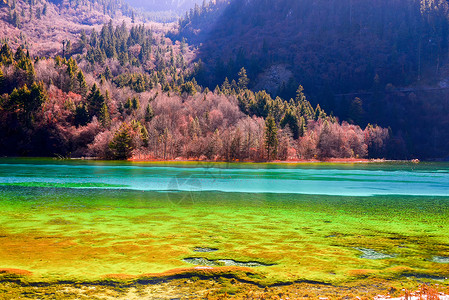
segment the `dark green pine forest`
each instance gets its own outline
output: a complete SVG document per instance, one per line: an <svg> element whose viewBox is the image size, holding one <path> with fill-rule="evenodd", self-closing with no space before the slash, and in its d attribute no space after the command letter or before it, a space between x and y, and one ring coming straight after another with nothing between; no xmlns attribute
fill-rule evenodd
<svg viewBox="0 0 449 300"><path fill-rule="evenodd" d="M110 159L191 159L233 161L261 161L341 158L444 159L449 156L448 99L449 76L448 59L449 11L447 1L382 0L370 1L344 0L214 1L193 6L182 18L171 24L148 23L146 17L121 2L56 2L11 0L2 4L0 18L4 25L0 59L0 156L23 156L92 157ZM46 27L46 20L58 13L60 24L68 20L78 25L69 39L58 39L56 54L48 53L35 32ZM87 16L82 23L76 12L82 9ZM46 4L49 14L41 14ZM29 32L30 24L37 30Z"/></svg>

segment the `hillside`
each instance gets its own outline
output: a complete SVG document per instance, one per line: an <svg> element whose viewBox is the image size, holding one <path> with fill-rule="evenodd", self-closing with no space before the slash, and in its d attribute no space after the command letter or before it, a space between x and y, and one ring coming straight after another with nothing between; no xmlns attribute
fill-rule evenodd
<svg viewBox="0 0 449 300"><path fill-rule="evenodd" d="M339 118L362 125L377 123L390 128L407 144L407 157L448 157L448 142L441 142L447 129L445 119L422 117L427 129L432 131L436 137L431 141L404 122L402 118L420 121L420 113L427 116L444 114L448 112L445 105L440 106L441 111L426 102L419 91L440 87L439 83L449 76L447 65L448 41L448 5L446 1L381 0L371 1L328 1L286 0L274 1L256 0L250 1L236 0L220 5L211 4L198 14L185 17L179 23L179 32L174 32L173 36L179 39L186 38L188 42L198 45L202 64L195 76L199 83L212 87L227 78L232 81L241 67L245 67L251 80L250 87L255 90L267 89L271 94L287 98L294 97L297 85L302 84L312 103L319 104L329 111L333 111ZM401 97L404 89L418 92L414 94L414 103L401 102L401 107L394 105L398 114L391 118L391 98ZM439 97L441 105L446 101L439 93L430 97Z"/></svg>
<svg viewBox="0 0 449 300"><path fill-rule="evenodd" d="M169 26L152 23L133 23L119 11L111 11L113 19L93 8L84 18L85 6L78 9L64 3L54 4L43 2L52 10L43 22L30 20L25 25L15 23L13 29L23 36L23 40L15 40L11 33L0 51L0 141L3 146L0 150L0 155L80 157L84 156L121 159L132 158L159 159L200 159L234 161L249 161L272 160L384 157L389 154L389 134L386 129L370 125L365 128L339 121L318 106L312 106L299 86L294 100L273 98L263 91L255 93L247 88L249 80L245 69L239 69L237 81L225 81L213 91L201 86L192 77L202 65L192 62L196 53L184 42L174 42L164 35ZM56 34L40 34L52 17L59 22L53 22ZM14 11L23 9L28 4L19 0ZM97 15L107 21L99 27ZM65 26L72 23L76 24L69 31ZM69 37L73 37L72 43L65 42Z"/></svg>
<svg viewBox="0 0 449 300"><path fill-rule="evenodd" d="M81 31L89 32L94 28L101 28L102 25L113 18L115 23L121 23L122 21L131 22L132 8L123 2L114 0L108 1L49 1L45 0L29 1L22 1L10 0L0 7L0 37L15 49L20 45L30 50L33 55L38 55L51 56L57 54L62 54L62 41L71 41L69 49L73 54L80 50L75 45L79 39Z"/></svg>
<svg viewBox="0 0 449 300"><path fill-rule="evenodd" d="M135 0L127 0L126 2L135 7L142 7L149 11L173 11L179 14L181 14L189 10L195 6L195 4L201 5L204 0L148 0L143 2Z"/></svg>

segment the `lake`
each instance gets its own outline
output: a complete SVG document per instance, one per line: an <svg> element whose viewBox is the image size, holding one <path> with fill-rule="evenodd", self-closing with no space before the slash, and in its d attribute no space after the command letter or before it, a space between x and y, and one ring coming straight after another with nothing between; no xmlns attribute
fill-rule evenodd
<svg viewBox="0 0 449 300"><path fill-rule="evenodd" d="M425 278L447 283L449 272L449 164L442 163L290 164L238 164L193 162L159 163L36 159L0 159L0 269L12 268L31 271L36 279L58 279L96 280L110 274L140 275L196 266L227 266L248 267L254 270L252 280L265 284L303 280L336 283L373 278L402 281L406 278Z"/></svg>

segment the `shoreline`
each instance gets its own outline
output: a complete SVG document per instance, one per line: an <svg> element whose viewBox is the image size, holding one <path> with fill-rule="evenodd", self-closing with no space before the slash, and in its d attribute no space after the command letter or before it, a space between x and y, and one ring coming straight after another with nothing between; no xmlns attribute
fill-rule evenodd
<svg viewBox="0 0 449 300"><path fill-rule="evenodd" d="M207 160L195 159L179 158L166 160L160 159L154 159L132 158L125 160L110 160L93 157L79 157L77 158L67 158L67 160L82 161L91 161L114 162L125 162L148 163L202 163L233 164L237 165L241 164L266 165L274 165L278 164L283 165L294 165L317 164L374 164L397 163L413 164L426 163L444 163L447 161L422 161L417 159L409 160L400 160L378 159L343 158L333 158L320 160L318 159L308 159L286 160L261 161L239 160L232 161L220 160ZM51 158L55 160L59 158Z"/></svg>
<svg viewBox="0 0 449 300"><path fill-rule="evenodd" d="M448 300L449 286L444 284L417 279L413 280L401 278L391 279L367 278L339 283L313 282L308 281L282 282L277 282L270 285L259 284L251 280L246 276L253 274L251 269L239 267L193 267L170 270L166 272L155 274L145 274L138 276L122 274L111 274L96 280L83 280L71 279L45 280L45 278L34 278L29 271L17 269L0 269L0 290L3 290L0 299L15 299L24 297L28 299L41 299L47 295L53 295L60 299L120 299L135 300L144 298L171 299L302 299L351 299L364 300L373 299L380 300L425 299Z"/></svg>

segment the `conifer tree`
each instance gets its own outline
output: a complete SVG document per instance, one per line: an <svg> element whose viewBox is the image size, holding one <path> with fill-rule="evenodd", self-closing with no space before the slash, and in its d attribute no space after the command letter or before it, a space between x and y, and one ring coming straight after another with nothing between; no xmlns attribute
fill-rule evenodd
<svg viewBox="0 0 449 300"><path fill-rule="evenodd" d="M104 73L104 75L103 73L105 79L108 80L112 79L113 76L111 71L109 67L110 66L106 66Z"/></svg>
<svg viewBox="0 0 449 300"><path fill-rule="evenodd" d="M238 88L242 90L246 90L249 83L249 78L248 80L246 69L242 67L238 74L239 77L238 82Z"/></svg>
<svg viewBox="0 0 449 300"><path fill-rule="evenodd" d="M89 114L87 106L83 103L79 103L76 107L75 111L75 115L74 120L76 126L85 126L89 121Z"/></svg>
<svg viewBox="0 0 449 300"><path fill-rule="evenodd" d="M4 92L6 88L5 84L6 80L3 73L2 69L1 68L1 64L0 66L0 95Z"/></svg>
<svg viewBox="0 0 449 300"><path fill-rule="evenodd" d="M127 159L131 157L134 146L132 142L132 138L131 133L132 133L132 129L131 125L127 123L123 123L119 129L115 134L112 140L109 144L109 148L113 154L113 158L118 159Z"/></svg>
<svg viewBox="0 0 449 300"><path fill-rule="evenodd" d="M87 98L88 108L91 117L96 116L98 116L103 105L105 101L105 99L98 88L97 87L95 83L92 87L91 91Z"/></svg>
<svg viewBox="0 0 449 300"><path fill-rule="evenodd" d="M78 91L80 95L85 96L87 92L87 86L84 75L82 71L83 70L79 70L78 75L77 73L78 87Z"/></svg>
<svg viewBox="0 0 449 300"><path fill-rule="evenodd" d="M267 117L265 124L265 145L267 152L267 158L268 160L275 159L277 154L278 139L277 134L277 127L274 119L271 115Z"/></svg>
<svg viewBox="0 0 449 300"><path fill-rule="evenodd" d="M134 110L138 110L140 107L140 103L139 98L135 96L135 97L132 98L132 109Z"/></svg>
<svg viewBox="0 0 449 300"><path fill-rule="evenodd" d="M145 120L146 122L150 122L151 120L154 116L154 114L153 110L150 103L149 105L148 103L148 105L145 111Z"/></svg>
<svg viewBox="0 0 449 300"><path fill-rule="evenodd" d="M100 110L99 120L103 127L106 128L110 125L111 118L110 117L110 116L106 102L104 102Z"/></svg>
<svg viewBox="0 0 449 300"><path fill-rule="evenodd" d="M294 139L298 139L300 135L299 123L297 115L290 109L287 109L280 123L281 127L286 127L287 125L290 129Z"/></svg>

